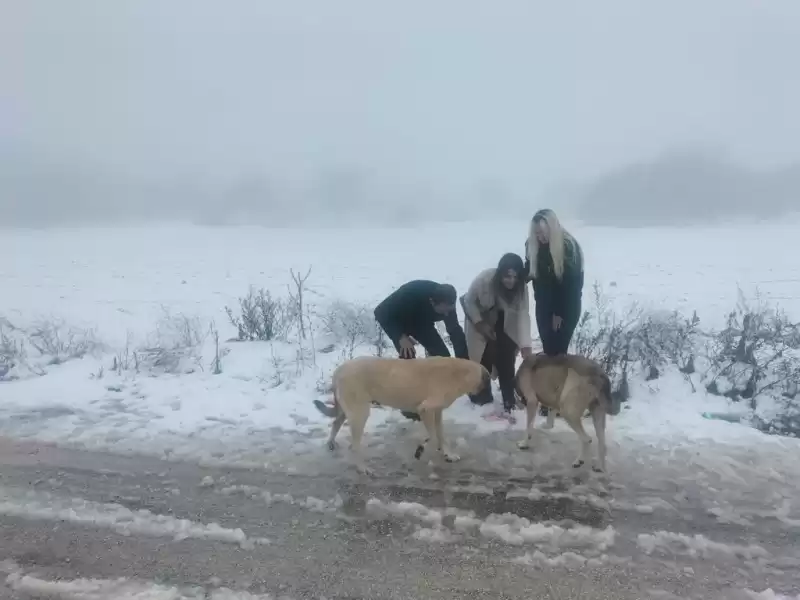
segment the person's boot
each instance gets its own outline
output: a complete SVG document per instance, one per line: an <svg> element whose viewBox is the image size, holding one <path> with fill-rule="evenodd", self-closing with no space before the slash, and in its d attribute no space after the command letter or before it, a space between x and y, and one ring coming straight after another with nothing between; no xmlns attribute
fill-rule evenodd
<svg viewBox="0 0 800 600"><path fill-rule="evenodd" d="M513 385L501 387L504 415L513 423L517 419L513 416L513 412L516 407L516 397Z"/></svg>
<svg viewBox="0 0 800 600"><path fill-rule="evenodd" d="M508 412L513 411L516 407L516 398L515 393L513 388L501 390L504 410Z"/></svg>

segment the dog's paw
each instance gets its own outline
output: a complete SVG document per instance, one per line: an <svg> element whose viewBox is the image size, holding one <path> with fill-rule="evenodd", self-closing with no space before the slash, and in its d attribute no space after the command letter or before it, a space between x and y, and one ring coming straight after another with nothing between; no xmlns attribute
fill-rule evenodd
<svg viewBox="0 0 800 600"><path fill-rule="evenodd" d="M603 474L605 473L605 469L598 465L594 465L593 464L592 469L595 473L601 474Z"/></svg>
<svg viewBox="0 0 800 600"><path fill-rule="evenodd" d="M554 423L547 421L549 422L545 422L541 427L541 429L544 429L548 430L553 429L554 425Z"/></svg>
<svg viewBox="0 0 800 600"><path fill-rule="evenodd" d="M521 441L517 443L517 445L518 449L522 450L526 450L530 449L530 444L526 439L525 441Z"/></svg>
<svg viewBox="0 0 800 600"><path fill-rule="evenodd" d="M579 459L574 462L573 461L572 467L575 468L579 468L583 467L584 463L585 462L581 459Z"/></svg>
<svg viewBox="0 0 800 600"><path fill-rule="evenodd" d="M423 453L425 448L424 444L419 444L421 445L418 445L414 453L414 458L418 460L420 459Z"/></svg>
<svg viewBox="0 0 800 600"><path fill-rule="evenodd" d="M336 450L338 444L334 441L330 441L326 443L326 445L327 449L332 452Z"/></svg>
<svg viewBox="0 0 800 600"><path fill-rule="evenodd" d="M452 463L460 461L460 456L456 454L452 453L444 453L443 457L444 457L445 462Z"/></svg>

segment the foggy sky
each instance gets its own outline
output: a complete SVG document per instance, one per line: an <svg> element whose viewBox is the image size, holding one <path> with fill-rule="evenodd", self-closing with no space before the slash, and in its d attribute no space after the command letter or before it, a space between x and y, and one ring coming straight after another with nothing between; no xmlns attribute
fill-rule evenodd
<svg viewBox="0 0 800 600"><path fill-rule="evenodd" d="M0 0L0 147L107 169L122 176L232 178L256 172L299 180L331 168L358 167L388 182L428 181L445 188L482 180L501 181L518 194L535 193L566 179L592 176L672 147L698 144L714 146L751 165L767 167L800 159L800 80L800 3L796 0L602 0L479 2L475 0L334 1L220 0Z"/></svg>

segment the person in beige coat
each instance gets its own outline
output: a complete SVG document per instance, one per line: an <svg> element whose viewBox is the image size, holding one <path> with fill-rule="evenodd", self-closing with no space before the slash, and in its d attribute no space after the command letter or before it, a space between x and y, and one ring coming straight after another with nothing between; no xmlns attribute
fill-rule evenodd
<svg viewBox="0 0 800 600"><path fill-rule="evenodd" d="M516 403L514 387L515 365L518 351L525 357L530 354L532 345L528 293L526 285L526 274L523 260L518 254L508 253L501 258L496 268L485 269L479 273L460 300L465 314L465 333L468 353L470 360L481 363L498 380L502 396L505 417L509 417ZM487 389L481 395L469 396L473 403L480 405L488 404L493 401L491 390Z"/></svg>

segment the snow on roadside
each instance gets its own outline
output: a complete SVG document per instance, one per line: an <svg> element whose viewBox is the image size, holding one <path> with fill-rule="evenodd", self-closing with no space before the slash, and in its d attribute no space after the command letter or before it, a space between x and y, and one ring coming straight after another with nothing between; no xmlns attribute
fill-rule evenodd
<svg viewBox="0 0 800 600"><path fill-rule="evenodd" d="M239 545L244 548L251 548L256 544L269 543L265 538L249 538L240 528L232 529L223 527L215 523L208 524L156 514L144 509L133 511L119 504L94 502L76 498L66 498L43 492L0 486L0 515L35 520L60 521L109 529L123 536L138 535L157 537L170 537L177 541L191 538L217 541Z"/></svg>
<svg viewBox="0 0 800 600"><path fill-rule="evenodd" d="M238 591L223 587L214 588L210 590L195 586L171 586L148 581L124 578L112 579L91 579L83 578L71 580L62 579L54 580L47 580L25 572L11 561L0 562L0 573L6 573L5 586L16 592L36 597L69 600L231 600L273 600L272 596L265 594L256 594L245 591Z"/></svg>
<svg viewBox="0 0 800 600"><path fill-rule="evenodd" d="M244 495L251 499L260 499L270 506L275 503L279 503L301 507L313 512L325 514L334 513L342 506L343 502L342 498L338 495L332 499L327 501L311 496L306 496L305 498L297 497L287 493L273 493L254 486L244 485L223 487L219 491L220 494L228 496L235 495Z"/></svg>
<svg viewBox="0 0 800 600"><path fill-rule="evenodd" d="M749 596L751 600L800 600L800 594L791 596L775 593L771 588L759 593L749 590L745 590L745 593Z"/></svg>
<svg viewBox="0 0 800 600"><path fill-rule="evenodd" d="M638 534L637 543L640 549L647 555L659 554L688 556L686 557L716 560L738 560L757 571L763 569L768 566L772 559L770 553L761 546L754 544L744 545L720 543L710 539L700 534L692 535L663 531L658 531L651 534Z"/></svg>

